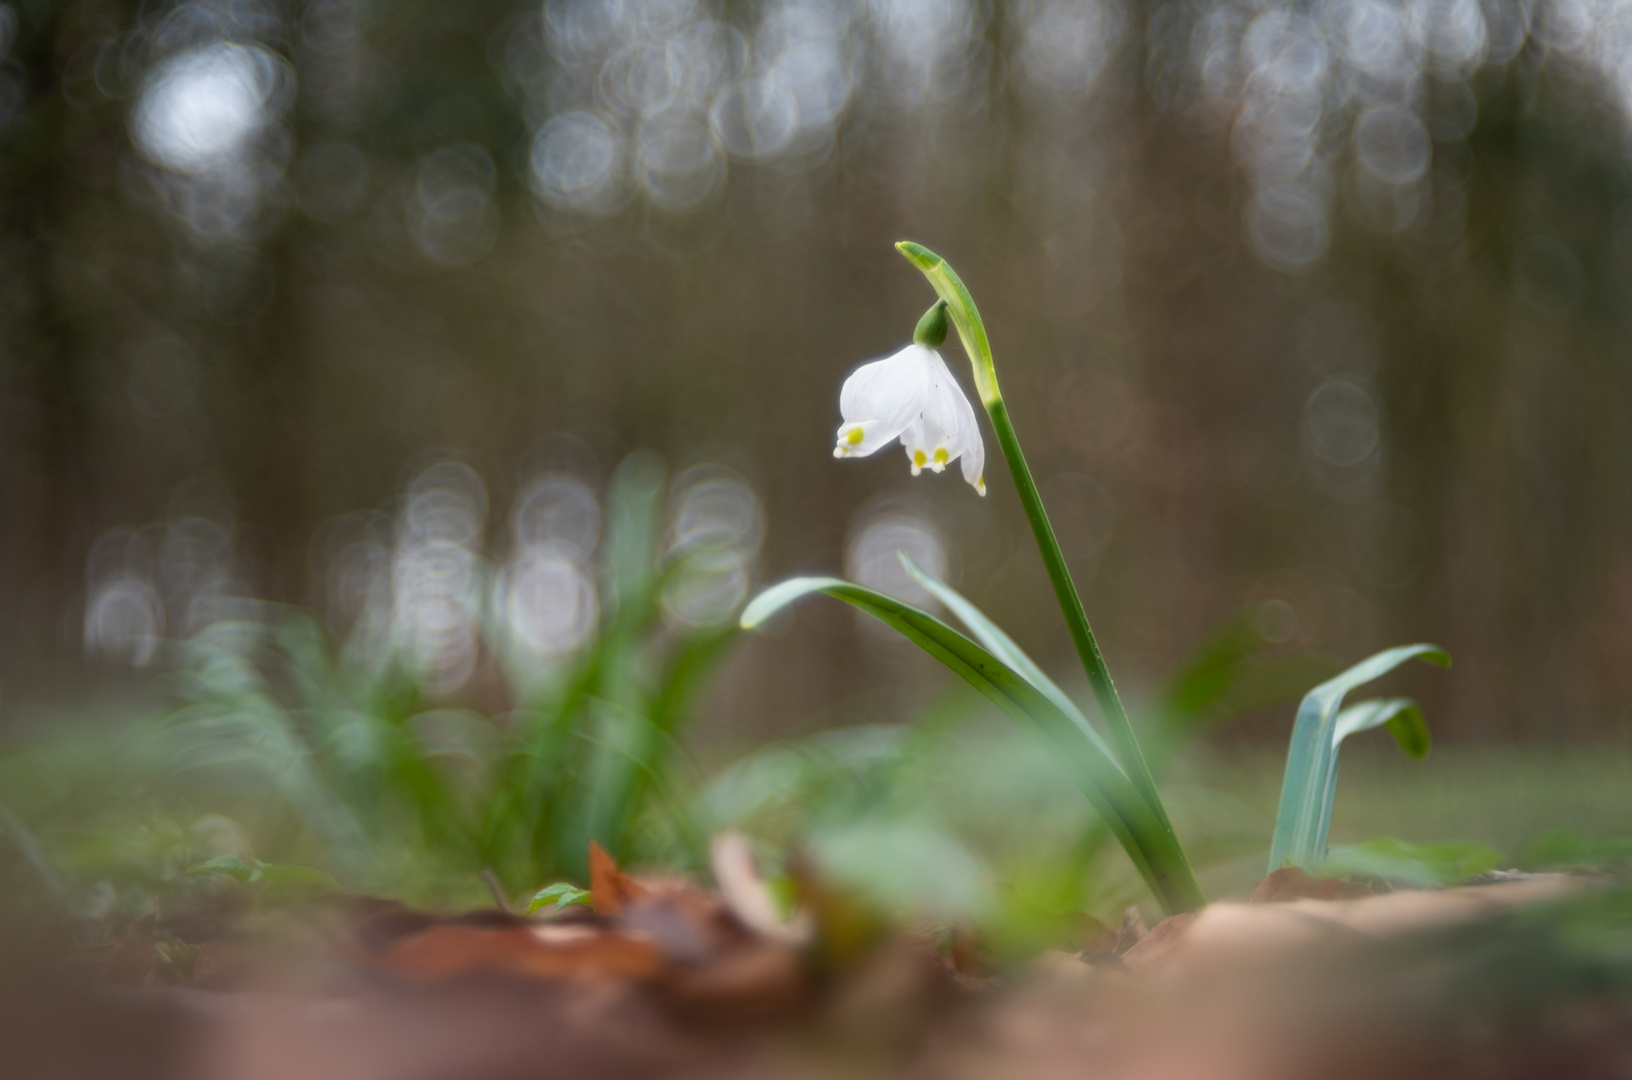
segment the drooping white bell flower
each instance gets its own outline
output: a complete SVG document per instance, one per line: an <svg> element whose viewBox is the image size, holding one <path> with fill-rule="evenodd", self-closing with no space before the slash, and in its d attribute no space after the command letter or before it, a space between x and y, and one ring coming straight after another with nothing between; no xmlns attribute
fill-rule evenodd
<svg viewBox="0 0 1632 1080"><path fill-rule="evenodd" d="M939 306L921 324L914 343L891 356L863 365L844 382L839 401L843 422L838 429L834 457L867 457L899 437L906 451L914 477L926 468L940 474L951 461L960 459L964 479L984 496L984 448L975 412L936 349L924 341L927 337L937 344L945 337L945 316L940 314L939 336L924 330Z"/></svg>

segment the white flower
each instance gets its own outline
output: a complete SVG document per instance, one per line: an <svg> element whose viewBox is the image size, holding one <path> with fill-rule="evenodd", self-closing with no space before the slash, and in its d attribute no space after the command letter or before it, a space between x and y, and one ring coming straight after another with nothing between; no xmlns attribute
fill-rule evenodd
<svg viewBox="0 0 1632 1080"><path fill-rule="evenodd" d="M952 461L961 458L963 477L984 496L984 447L974 410L936 349L913 343L892 356L863 365L844 382L839 403L843 422L837 431L836 458L869 456L899 436L910 461L912 475L917 476L926 467L939 474Z"/></svg>

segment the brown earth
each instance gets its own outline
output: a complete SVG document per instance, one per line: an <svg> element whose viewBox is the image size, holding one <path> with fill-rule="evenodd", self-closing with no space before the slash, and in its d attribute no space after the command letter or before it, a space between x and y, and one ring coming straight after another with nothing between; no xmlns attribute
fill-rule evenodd
<svg viewBox="0 0 1632 1080"><path fill-rule="evenodd" d="M1368 889L1283 870L1261 885L1251 904L1222 903L1145 928L1134 910L1119 930L1099 927L1074 946L997 977L985 973L982 945L969 934L892 934L857 905L801 877L803 920L780 920L739 839L723 838L714 855L718 893L675 879L631 877L595 853L590 908L530 919L496 908L447 919L378 900L335 899L273 917L204 918L195 912L138 921L114 948L76 953L67 964L49 936L10 944L0 984L0 1078L199 1080L466 1080L735 1077L775 1080L1105 1077L1109 1080L1427 1077L1604 1077L1632 1075L1632 1014L1625 999L1566 988L1543 998L1481 993L1478 982L1481 933L1535 904L1584 887L1578 878L1542 877L1468 888L1371 896ZM1519 970L1514 986L1534 984L1537 971Z"/></svg>

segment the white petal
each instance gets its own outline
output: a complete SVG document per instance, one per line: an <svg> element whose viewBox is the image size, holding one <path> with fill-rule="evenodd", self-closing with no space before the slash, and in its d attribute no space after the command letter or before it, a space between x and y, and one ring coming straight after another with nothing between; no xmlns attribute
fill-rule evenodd
<svg viewBox="0 0 1632 1080"><path fill-rule="evenodd" d="M911 423L900 436L912 470L912 475L917 476L926 467L937 473L941 472L952 458L947 434L927 411Z"/></svg>
<svg viewBox="0 0 1632 1080"><path fill-rule="evenodd" d="M958 436L952 448L953 456L960 459L964 479L974 487L980 495L984 496L986 492L983 475L985 458L983 441L976 414L966 396L959 390L957 395L960 420Z"/></svg>
<svg viewBox="0 0 1632 1080"><path fill-rule="evenodd" d="M937 352L933 357L925 407L919 418L909 425L902 437L915 476L926 466L940 473L948 463L961 458L964 478L981 494L985 493L983 477L984 450L977 419L971 404Z"/></svg>
<svg viewBox="0 0 1632 1080"><path fill-rule="evenodd" d="M972 432L967 444L962 450L961 455L962 474L965 480L972 485L982 497L986 494L984 479L984 445L977 427Z"/></svg>
<svg viewBox="0 0 1632 1080"><path fill-rule="evenodd" d="M870 455L900 435L922 413L934 351L914 344L889 357L863 365L846 380L841 390L840 409L844 422L839 429L835 457Z"/></svg>

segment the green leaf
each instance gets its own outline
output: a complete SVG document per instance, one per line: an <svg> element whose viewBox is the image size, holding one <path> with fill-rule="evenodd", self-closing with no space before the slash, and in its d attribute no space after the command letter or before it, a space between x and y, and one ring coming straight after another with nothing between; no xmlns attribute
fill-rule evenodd
<svg viewBox="0 0 1632 1080"><path fill-rule="evenodd" d="M1386 674L1415 657L1448 668L1451 662L1449 655L1435 645L1419 644L1386 649L1309 691L1300 705L1291 741L1269 864L1270 873L1286 865L1313 866L1324 857L1334 799L1339 744L1349 734L1387 723L1406 752L1419 756L1427 750L1426 726L1416 705L1404 699L1364 703L1345 715L1339 714L1346 693Z"/></svg>
<svg viewBox="0 0 1632 1080"><path fill-rule="evenodd" d="M1081 720L1064 711L1043 692L986 649L925 612L873 590L834 578L797 578L769 587L745 608L740 624L750 630L799 598L820 592L849 603L897 630L965 680L1018 723L1035 734L1049 748L1125 848L1148 885L1168 912L1196 910L1205 902L1185 855L1160 818Z"/></svg>
<svg viewBox="0 0 1632 1080"><path fill-rule="evenodd" d="M1392 883L1419 886L1455 885L1497 868L1504 860L1502 853L1475 843L1414 844L1388 836L1332 850L1319 869L1326 874L1367 875L1383 879Z"/></svg>
<svg viewBox="0 0 1632 1080"><path fill-rule="evenodd" d="M554 901L554 905L548 914L558 913L566 907L575 904L589 906L591 902L589 892L568 883L562 882L545 887L533 896L527 909L527 914L532 914Z"/></svg>
<svg viewBox="0 0 1632 1080"><path fill-rule="evenodd" d="M1422 712L1415 702L1410 698L1371 699L1346 708L1338 715L1334 728L1334 742L1340 742L1350 735L1385 725L1403 752L1411 757L1419 759L1426 757L1431 747L1431 738Z"/></svg>
<svg viewBox="0 0 1632 1080"><path fill-rule="evenodd" d="M928 591L966 626L977 641L995 656L1024 678L1077 723L1105 756L1114 758L1112 752L1076 705L1009 636L971 602L955 590L920 568L904 551L899 557L909 575Z"/></svg>

